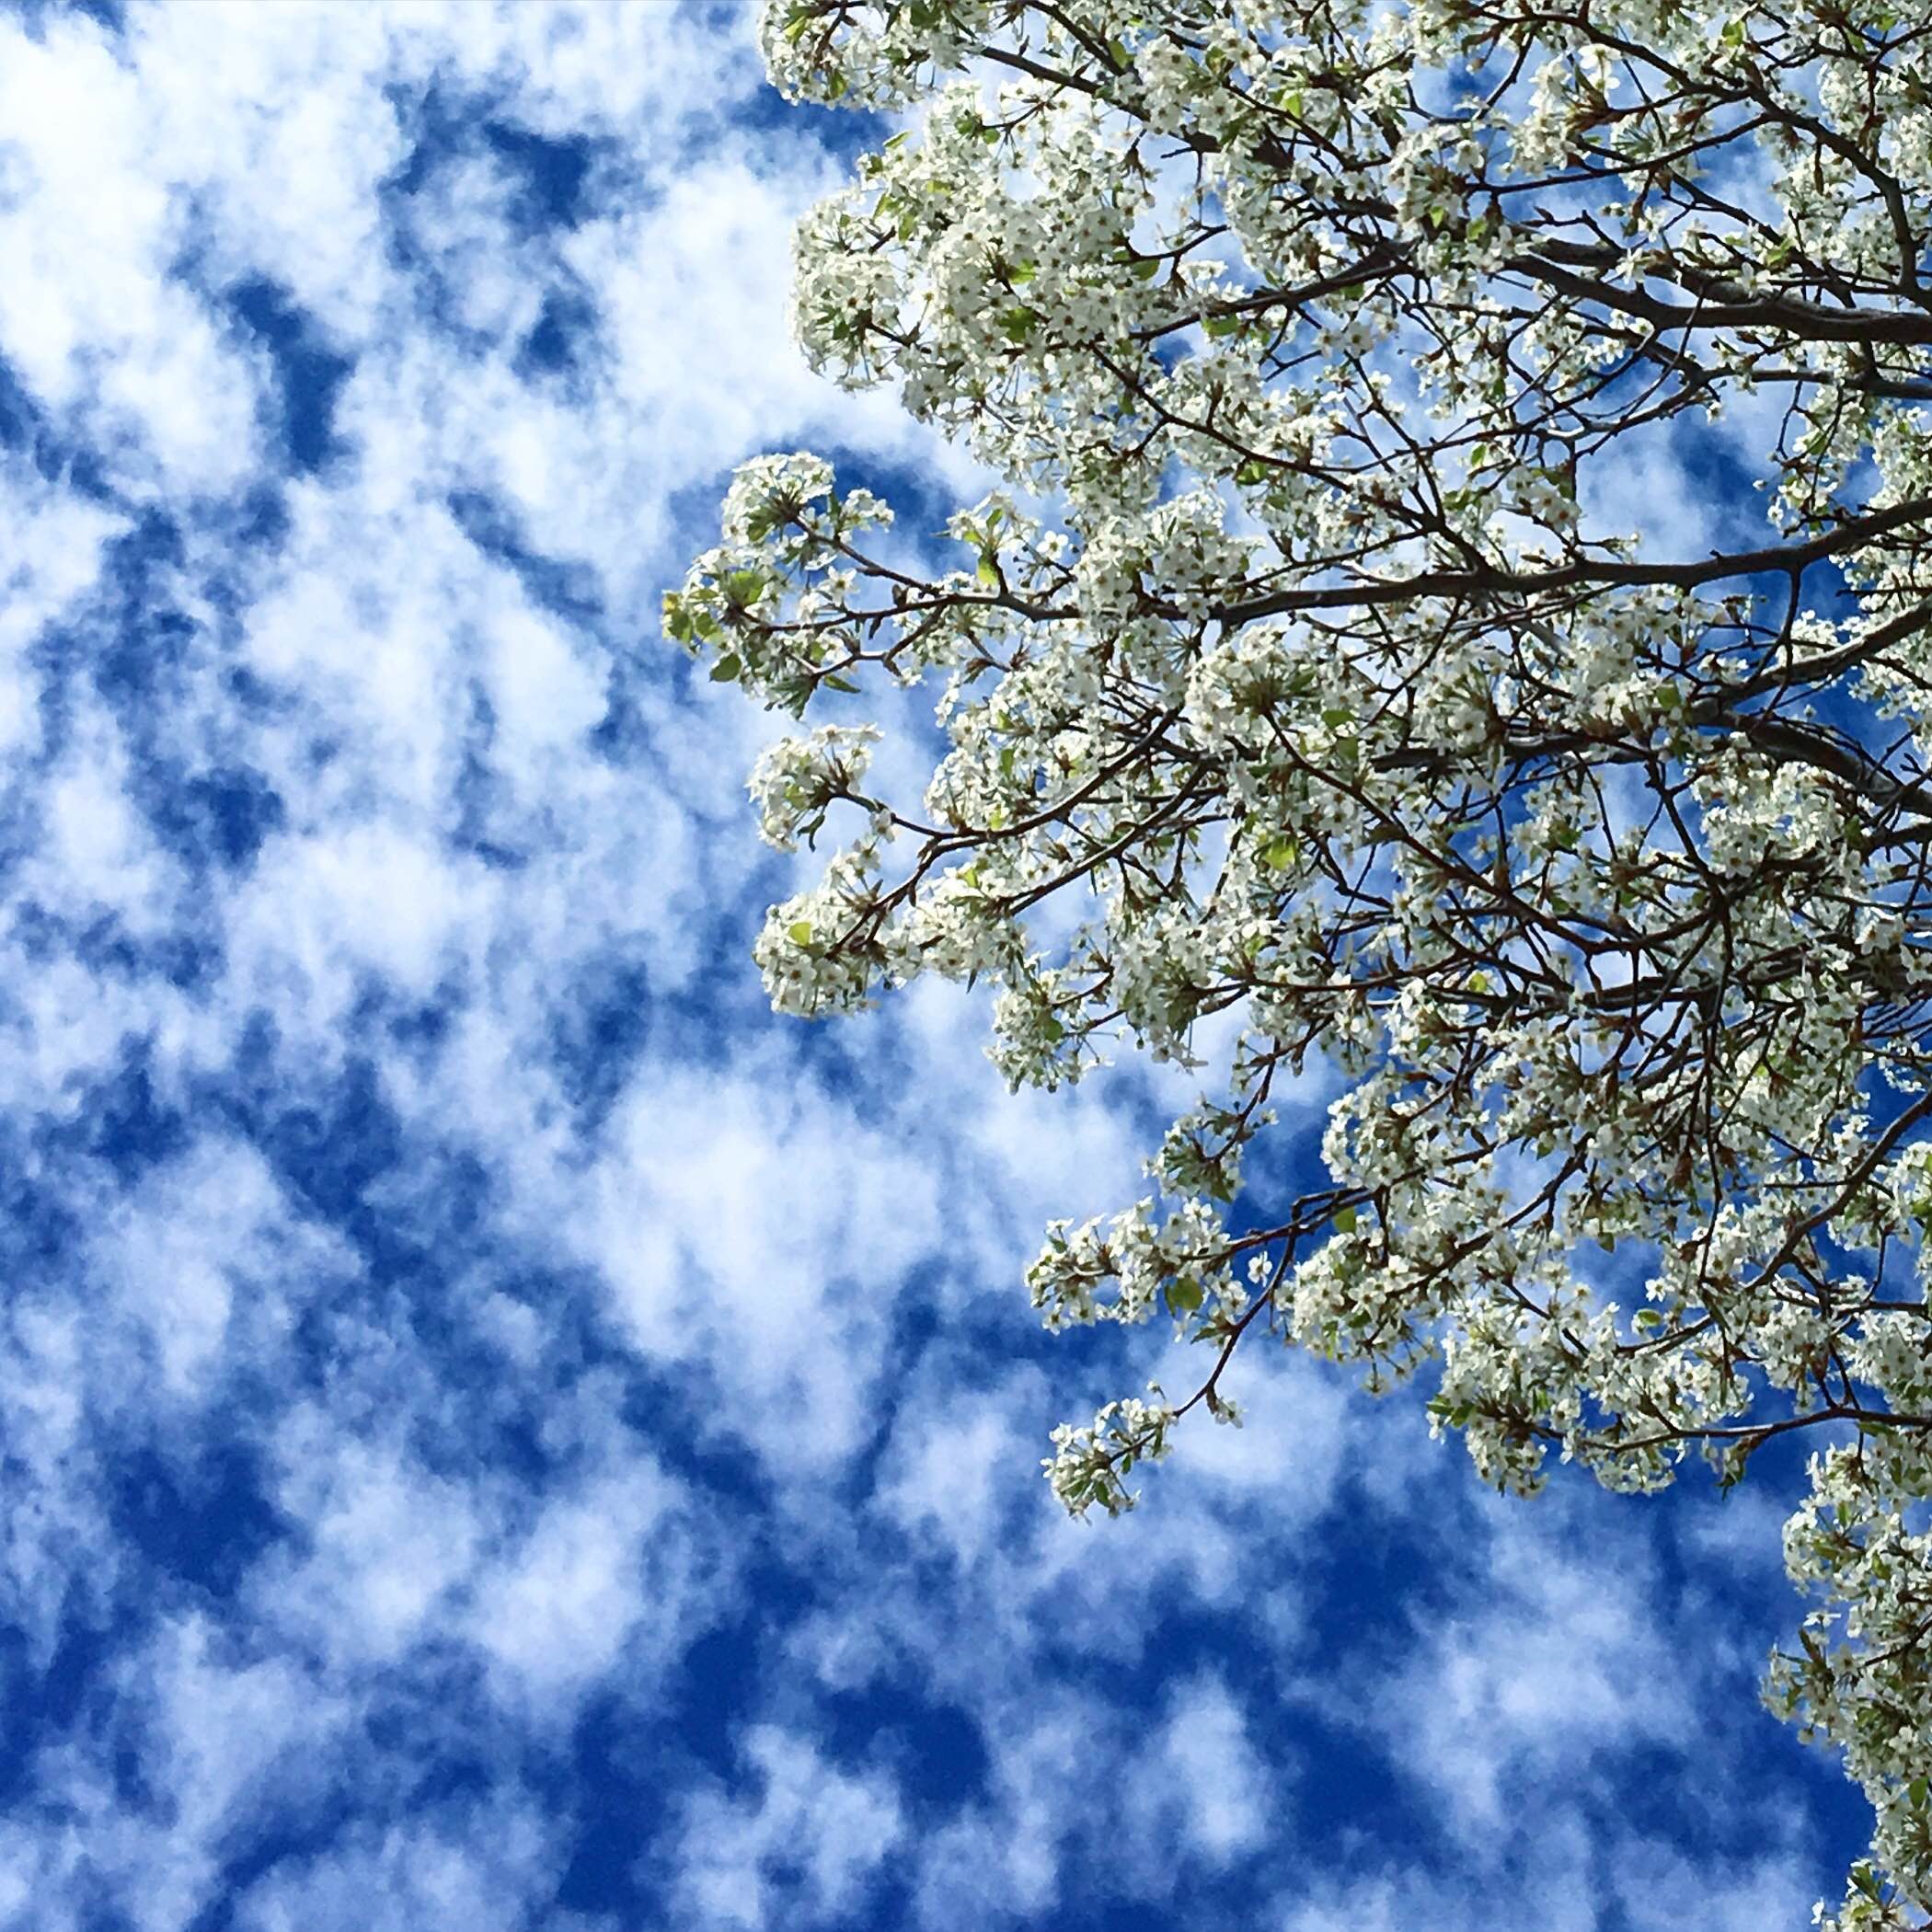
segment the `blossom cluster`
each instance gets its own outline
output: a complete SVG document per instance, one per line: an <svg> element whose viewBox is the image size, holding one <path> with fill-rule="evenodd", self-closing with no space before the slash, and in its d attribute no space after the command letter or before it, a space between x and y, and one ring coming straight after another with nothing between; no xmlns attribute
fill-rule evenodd
<svg viewBox="0 0 1932 1932"><path fill-rule="evenodd" d="M756 950L775 1003L802 1015L848 1009L927 972L992 989L995 1062L1014 1085L1074 1081L1121 1040L1211 1079L1150 1164L1157 1191L1117 1217L1053 1226L1028 1284L1049 1328L1167 1317L1211 1365L1190 1398L1127 1399L1056 1433L1047 1475L1068 1509L1118 1512L1193 1407L1234 1420L1221 1380L1245 1337L1266 1331L1359 1367L1372 1386L1423 1376L1432 1428L1461 1436L1484 1479L1526 1493L1570 1461L1616 1489L1654 1489L1699 1457L1730 1484L1777 1434L1824 1431L1785 1557L1814 1604L1766 1695L1845 1759L1873 1800L1877 1836L1832 1925L1903 1926L1931 1909L1932 1324L1921 1257L1932 1217L1932 328L1921 278L1932 239L1932 103L1912 31L1880 0L1777 8L1744 0L1604 0L1566 11L1501 0L768 0L763 35L775 81L792 97L915 110L799 228L793 324L813 363L846 385L883 385L1000 474L1002 488L951 518L936 565L888 547L889 508L806 454L759 458L731 486L720 539L666 600L666 633L721 681L799 717L822 693L932 679L946 747L920 799L872 796L866 728L831 727L774 746L751 781L765 836L788 848L854 815L818 884L773 910ZM1607 527L1590 509L1678 431L1765 396L1764 540L1715 555ZM1285 1202L1252 1180L1275 1097L1319 1058L1348 1078L1320 1145L1328 1184Z"/></svg>

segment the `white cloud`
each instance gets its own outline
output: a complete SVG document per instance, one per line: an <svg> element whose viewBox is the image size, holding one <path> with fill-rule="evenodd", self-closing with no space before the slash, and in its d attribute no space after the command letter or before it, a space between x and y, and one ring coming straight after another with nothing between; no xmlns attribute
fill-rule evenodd
<svg viewBox="0 0 1932 1932"><path fill-rule="evenodd" d="M1041 1407L1044 1378L1029 1374L1016 1379L1030 1400L1020 1402L1013 1382L997 1397L988 1391L963 1392L934 1402L914 1389L903 1403L882 1460L885 1475L879 1496L881 1508L892 1521L946 1551L962 1570L994 1557L1012 1519L1016 1476L1027 1471L1034 1444L1014 1426L1017 1409Z"/></svg>
<svg viewBox="0 0 1932 1932"><path fill-rule="evenodd" d="M460 962L474 946L489 889L483 863L449 854L387 820L272 841L235 905L230 933L243 982L260 997L305 1010L310 1022L339 1011L353 995L355 974L377 971L410 995L427 996L445 970Z"/></svg>
<svg viewBox="0 0 1932 1932"><path fill-rule="evenodd" d="M629 1098L588 1190L596 1210L578 1238L612 1284L618 1310L639 1348L673 1360L708 1351L717 1363L725 1420L763 1446L779 1474L846 1454L868 1426L868 1386L878 1370L889 1287L944 1239L937 1180L928 1164L802 1082L783 1060L763 1052L707 1075L668 1069Z"/></svg>
<svg viewBox="0 0 1932 1932"><path fill-rule="evenodd" d="M353 1827L325 1853L285 1859L242 1897L235 1916L241 1932L415 1932L425 1926L462 1926L468 1932L520 1932L555 1889L558 1852L553 1823L534 1801L496 1801L478 1811L452 1808L447 1817L430 1811L393 1825ZM575 1915L546 1915L544 1924L569 1932Z"/></svg>
<svg viewBox="0 0 1932 1932"><path fill-rule="evenodd" d="M1684 1642L1668 1617L1667 1600L1653 1553L1634 1535L1610 1524L1602 1499L1585 1499L1588 1545L1558 1533L1550 1510L1491 1507L1479 1536L1480 1567L1466 1574L1455 1607L1415 1612L1415 1642L1405 1667L1384 1681L1363 1685L1359 1665L1347 1665L1324 1699L1380 1733L1386 1748L1471 1853L1487 1859L1504 1856L1524 1822L1511 1811L1511 1795L1521 1780L1547 1778L1559 1767L1579 1781L1608 1754L1648 1745L1686 1751L1696 1737L1708 1659Z"/></svg>
<svg viewBox="0 0 1932 1932"><path fill-rule="evenodd" d="M312 1408L295 1412L280 1431L278 1505L305 1533L306 1554L293 1562L271 1559L256 1575L259 1613L310 1647L315 1654L341 1662L373 1662L393 1658L420 1638L444 1626L454 1592L469 1574L486 1527L483 1501L463 1485L423 1470L399 1443L360 1443L343 1430L340 1415Z"/></svg>
<svg viewBox="0 0 1932 1932"><path fill-rule="evenodd" d="M153 911L170 870L129 795L129 763L120 734L110 723L96 713L45 786L42 841L28 877L34 894L46 907L87 919L109 909L122 915L137 929L153 927Z"/></svg>
<svg viewBox="0 0 1932 1932"><path fill-rule="evenodd" d="M115 1766L70 1743L42 1756L40 1799L57 1824L35 1837L21 1830L0 1836L0 1910L17 1900L32 1916L0 1920L10 1926L70 1924L67 1903L107 1883L139 1932L178 1932L197 1915L220 1867L220 1836L267 1808L298 1800L309 1777L332 1755L337 1734L349 1714L340 1700L308 1674L282 1661L237 1657L202 1617L193 1616L162 1626L147 1643L118 1658L112 1686L123 1743L138 1740L145 1773L167 1797L166 1809L131 1803L116 1788Z"/></svg>
<svg viewBox="0 0 1932 1932"><path fill-rule="evenodd" d="M1162 1736L1152 1808L1178 1814L1186 1844L1210 1864L1221 1864L1256 1846L1267 1828L1275 1779L1250 1742L1241 1709L1220 1681L1206 1675L1181 1687L1171 1700Z"/></svg>
<svg viewBox="0 0 1932 1932"><path fill-rule="evenodd" d="M42 47L15 32L0 68L0 121L8 136L0 190L0 243L15 268L0 290L0 349L31 387L57 409L77 408L94 433L109 442L137 434L153 468L135 456L136 474L148 483L221 488L235 480L251 458L253 382L190 291L169 280L168 270L182 244L181 211L145 166L144 121L138 84L93 37L71 32Z"/></svg>
<svg viewBox="0 0 1932 1932"><path fill-rule="evenodd" d="M186 1159L154 1175L137 1193L109 1202L91 1241L100 1281L142 1334L160 1371L160 1389L178 1399L204 1392L204 1384L224 1356L236 1290L256 1299L249 1315L259 1323L262 1295L273 1295L272 1276L279 1257L272 1239L287 1212L280 1190L253 1148L234 1143L203 1142Z"/></svg>
<svg viewBox="0 0 1932 1932"><path fill-rule="evenodd" d="M0 758L29 756L40 746L40 681L26 660L27 649L47 626L61 618L97 580L106 542L125 529L126 520L36 476L0 476Z"/></svg>
<svg viewBox="0 0 1932 1932"><path fill-rule="evenodd" d="M854 1910L865 1882L896 1847L905 1824L892 1783L880 1772L849 1772L822 1759L811 1742L768 1725L753 1726L741 1743L757 1794L740 1798L709 1791L693 1799L684 1822L675 1886L685 1923L707 1928L836 1923ZM776 1910L772 1892L776 1868L795 1867L801 1880Z"/></svg>
<svg viewBox="0 0 1932 1932"><path fill-rule="evenodd" d="M648 1463L638 1463L601 1481L586 1493L548 1502L527 1535L515 1542L473 1586L467 1627L514 1694L552 1699L607 1673L642 1617L658 1625L658 1652L674 1648L664 1637L676 1630L688 1639L705 1621L693 1618L680 1586L690 1580L674 1558L683 1532L670 1517L677 1491ZM659 1558L647 1581L644 1556L653 1544Z"/></svg>

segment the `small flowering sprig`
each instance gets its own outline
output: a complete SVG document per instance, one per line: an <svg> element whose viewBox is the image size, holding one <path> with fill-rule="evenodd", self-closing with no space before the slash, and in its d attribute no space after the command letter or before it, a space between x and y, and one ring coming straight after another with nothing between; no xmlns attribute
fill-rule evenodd
<svg viewBox="0 0 1932 1932"><path fill-rule="evenodd" d="M1052 1432L1055 1454L1042 1464L1055 1496L1075 1517L1097 1506L1114 1517L1136 1506L1139 1495L1124 1486L1136 1463L1158 1461L1168 1453L1168 1435L1177 1416L1162 1398L1150 1405L1134 1397L1103 1405L1089 1425L1061 1424ZM1160 1398L1159 1385L1149 1383L1149 1392Z"/></svg>
<svg viewBox="0 0 1932 1932"><path fill-rule="evenodd" d="M808 736L791 736L776 742L760 755L746 787L758 814L760 832L767 843L785 852L796 850L800 837L811 845L832 805L843 799L865 804L857 791L880 733L875 725L852 727L822 727ZM877 829L881 836L891 835L891 817L881 812Z"/></svg>

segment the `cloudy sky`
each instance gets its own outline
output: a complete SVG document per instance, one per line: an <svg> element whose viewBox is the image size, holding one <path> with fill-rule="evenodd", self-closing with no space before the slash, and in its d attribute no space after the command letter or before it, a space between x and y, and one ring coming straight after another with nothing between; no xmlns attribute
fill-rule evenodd
<svg viewBox="0 0 1932 1932"><path fill-rule="evenodd" d="M1796 1615L1776 1556L1788 1465L1720 1503L1703 1481L1646 1502L1561 1480L1536 1504L1501 1503L1425 1427L1420 1390L1372 1402L1340 1375L1287 1355L1247 1364L1248 1429L1195 1432L1122 1523L1066 1523L1037 1473L1049 1427L1137 1384L1146 1357L1037 1333L1018 1279L1047 1218L1124 1205L1173 1081L1129 1064L1075 1095L1010 1099L978 1050L976 1001L938 988L833 1029L772 1020L747 955L763 910L799 877L755 841L742 780L772 725L660 640L657 597L707 542L730 466L763 449L819 448L927 530L977 478L877 397L846 397L808 374L785 336L788 224L882 128L777 100L736 6L5 5L0 4L0 1177L6 1293L0 1309L0 1926L36 1932L897 1927L1439 1932L1498 1926L1754 1932L1803 1924L1869 1829L1857 1794L1755 1703L1765 1653Z"/></svg>

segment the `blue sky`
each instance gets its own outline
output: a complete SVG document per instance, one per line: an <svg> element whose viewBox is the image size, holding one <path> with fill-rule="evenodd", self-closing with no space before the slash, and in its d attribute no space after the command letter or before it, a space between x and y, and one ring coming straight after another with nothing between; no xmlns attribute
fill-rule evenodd
<svg viewBox="0 0 1932 1932"><path fill-rule="evenodd" d="M735 6L0 6L0 1159L7 1292L0 1318L0 1926L47 1932L961 1926L1383 1932L1801 1925L1867 1835L1857 1795L1754 1701L1764 1655L1796 1616L1777 1551L1797 1471L1766 1451L1743 1491L1629 1501L1562 1479L1535 1505L1501 1502L1425 1427L1420 1389L1373 1401L1322 1366L1282 1354L1246 1367L1247 1429L1196 1432L1122 1523L1067 1524L1037 1475L1047 1431L1147 1373L1112 1340L1038 1335L1018 1282L1044 1221L1132 1201L1157 1113L1190 1098L1172 1072L1129 1065L1074 1094L1011 1099L978 1052L979 1003L933 988L833 1030L771 1019L747 953L764 908L801 876L756 843L742 779L773 726L660 641L657 597L707 541L730 466L763 449L821 448L896 496L914 530L982 479L893 409L812 379L785 335L788 224L838 179L868 127L776 99ZM1719 515L1662 463L1631 487L1654 515ZM1312 1075L1282 1127L1305 1140L1329 1092Z"/></svg>

